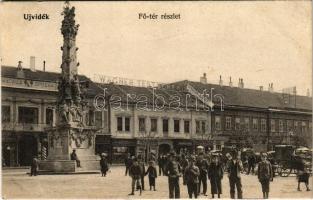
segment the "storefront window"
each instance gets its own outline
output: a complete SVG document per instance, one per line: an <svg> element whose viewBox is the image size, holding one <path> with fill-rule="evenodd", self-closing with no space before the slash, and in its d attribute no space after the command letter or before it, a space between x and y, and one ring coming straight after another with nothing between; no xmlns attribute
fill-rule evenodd
<svg viewBox="0 0 313 200"><path fill-rule="evenodd" d="M215 129L217 130L221 130L221 120L220 116L215 116Z"/></svg>

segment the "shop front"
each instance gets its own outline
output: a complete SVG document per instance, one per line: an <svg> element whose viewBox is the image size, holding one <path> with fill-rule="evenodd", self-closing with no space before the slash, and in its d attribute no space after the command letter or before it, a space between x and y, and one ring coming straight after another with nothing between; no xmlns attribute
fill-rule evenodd
<svg viewBox="0 0 313 200"><path fill-rule="evenodd" d="M124 163L124 160L128 153L132 156L135 155L136 155L136 140L134 139L112 139L112 162L115 163Z"/></svg>
<svg viewBox="0 0 313 200"><path fill-rule="evenodd" d="M194 148L194 146L192 140L176 140L172 143L174 143L174 146L175 152L180 153L188 153L186 152L192 153Z"/></svg>
<svg viewBox="0 0 313 200"><path fill-rule="evenodd" d="M108 156L108 160L111 164L112 160L112 151L111 136L109 135L96 135L95 144L95 152L97 155L101 155L102 153L106 153Z"/></svg>

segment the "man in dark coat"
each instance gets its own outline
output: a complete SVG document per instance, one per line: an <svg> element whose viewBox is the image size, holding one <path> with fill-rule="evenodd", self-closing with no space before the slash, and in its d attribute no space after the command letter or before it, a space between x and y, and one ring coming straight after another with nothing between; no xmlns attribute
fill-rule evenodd
<svg viewBox="0 0 313 200"><path fill-rule="evenodd" d="M193 155L189 160L189 165L185 168L184 173L184 186L186 183L187 187L188 193L190 200L192 197L193 194L196 199L198 196L198 187L200 171L198 167L195 164L196 159Z"/></svg>
<svg viewBox="0 0 313 200"><path fill-rule="evenodd" d="M74 149L71 154L70 157L71 155L71 160L75 160L76 162L77 167L81 168L79 167L81 167L79 158L78 157L76 153L76 150Z"/></svg>
<svg viewBox="0 0 313 200"><path fill-rule="evenodd" d="M243 166L241 161L240 158L238 158L236 153L233 153L233 155L227 154L227 156L228 160L226 169L227 169L229 179L230 189L230 196L233 200L235 197L235 186L237 190L237 195L238 199L243 199L242 192L241 176L240 174L243 170Z"/></svg>
<svg viewBox="0 0 313 200"><path fill-rule="evenodd" d="M220 198L220 194L222 194L222 186L221 181L223 177L223 166L221 162L219 161L219 157L217 156L213 156L212 161L210 164L208 172L208 176L210 180L211 186L211 190L212 198L214 198L214 194L218 194L218 198Z"/></svg>
<svg viewBox="0 0 313 200"><path fill-rule="evenodd" d="M38 166L39 168L39 165L38 160L35 156L32 161L31 168L31 172L30 176L37 176Z"/></svg>
<svg viewBox="0 0 313 200"><path fill-rule="evenodd" d="M107 172L109 169L108 163L106 158L106 154L102 153L101 156L100 165L101 169L102 177L105 177Z"/></svg>
<svg viewBox="0 0 313 200"><path fill-rule="evenodd" d="M145 184L144 182L145 172L145 164L142 156L140 154L138 157L138 164L141 169L141 173L142 172L140 177L141 179L141 189L144 190L145 190L145 186L144 188Z"/></svg>
<svg viewBox="0 0 313 200"><path fill-rule="evenodd" d="M199 182L198 190L198 194L200 194L201 187L201 183L203 186L203 195L206 196L207 196L206 191L207 193L207 180L209 164L207 160L207 159L204 158L204 154L201 152L200 154L199 152L198 158L196 164L200 171Z"/></svg>
<svg viewBox="0 0 313 200"><path fill-rule="evenodd" d="M148 175L149 181L150 190L151 190L153 186L154 191L156 191L155 182L155 181L157 177L157 171L155 166L155 162L153 161L149 161L149 166L145 174L146 175Z"/></svg>
<svg viewBox="0 0 313 200"><path fill-rule="evenodd" d="M124 160L125 168L126 166L125 172L125 176L127 176L130 166L131 168L132 163L132 159L130 153L128 153Z"/></svg>
<svg viewBox="0 0 313 200"><path fill-rule="evenodd" d="M258 174L257 172L258 178L262 186L263 198L266 199L269 197L269 189L270 181L273 180L273 176L272 167L269 161L266 160L266 156L267 157L265 153L264 152L261 156L261 162L258 163Z"/></svg>
<svg viewBox="0 0 313 200"><path fill-rule="evenodd" d="M251 174L250 173L251 170L253 175L254 174L254 170L256 162L256 159L254 153L252 153L252 154L248 156L248 170L247 174Z"/></svg>
<svg viewBox="0 0 313 200"><path fill-rule="evenodd" d="M141 185L140 181L142 173L141 168L138 164L138 162L137 158L134 158L133 161L133 163L129 170L129 175L132 179L131 187L132 191L129 195L134 195L135 185L137 185L138 186L140 191L140 196L142 192Z"/></svg>
<svg viewBox="0 0 313 200"><path fill-rule="evenodd" d="M158 158L159 173L159 175L160 177L163 171L163 157L161 154Z"/></svg>
<svg viewBox="0 0 313 200"><path fill-rule="evenodd" d="M180 192L179 179L181 176L181 168L179 164L176 159L176 155L175 152L171 152L168 158L168 160L167 164L165 168L165 175L168 176L169 190L169 198L171 199L176 198L176 199L180 198Z"/></svg>

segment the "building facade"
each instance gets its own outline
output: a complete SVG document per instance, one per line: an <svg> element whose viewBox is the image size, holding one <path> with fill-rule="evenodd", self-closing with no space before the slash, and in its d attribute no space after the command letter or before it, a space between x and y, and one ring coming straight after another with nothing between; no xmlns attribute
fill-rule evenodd
<svg viewBox="0 0 313 200"><path fill-rule="evenodd" d="M194 151L196 146L201 145L208 149L221 149L225 146L252 147L258 151L271 150L275 144L289 144L312 147L312 97L297 96L293 101L287 100L281 94L270 91L253 90L243 88L243 83L238 87L209 84L205 82L198 82L184 81L172 83L156 88L149 88L120 85L116 83L108 84L99 84L93 82L85 76L80 76L80 80L90 83L86 93L89 104L87 124L97 126L96 147L95 154L108 153L110 160L114 162L122 162L126 153L134 155L140 154L146 157L151 154L159 155L168 153L172 149L178 152L184 149ZM56 117L57 81L60 74L23 68L21 64L17 67L2 66L1 80L2 84L2 153L4 166L26 166L30 164L33 156L37 156L41 159L46 159L48 153L46 127L54 126Z"/></svg>

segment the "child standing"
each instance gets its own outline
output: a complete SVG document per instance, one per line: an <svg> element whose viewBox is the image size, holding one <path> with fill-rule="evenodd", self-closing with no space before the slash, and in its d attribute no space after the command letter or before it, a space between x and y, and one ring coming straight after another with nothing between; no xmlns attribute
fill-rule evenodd
<svg viewBox="0 0 313 200"><path fill-rule="evenodd" d="M148 175L149 179L149 183L150 189L151 191L153 186L154 191L156 191L155 184L155 180L157 177L157 172L154 161L149 161L149 166L145 174L146 175Z"/></svg>

